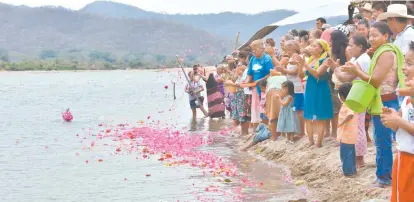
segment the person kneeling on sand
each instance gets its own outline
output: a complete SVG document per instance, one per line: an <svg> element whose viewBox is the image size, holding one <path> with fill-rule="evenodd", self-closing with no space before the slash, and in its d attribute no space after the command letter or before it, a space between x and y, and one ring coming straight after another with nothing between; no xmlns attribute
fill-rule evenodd
<svg viewBox="0 0 414 202"><path fill-rule="evenodd" d="M342 170L344 175L348 177L354 176L357 172L356 167L356 153L355 146L357 138L358 128L358 115L354 112L344 104L343 104L339 112L339 117L337 139L340 143L340 156L342 164ZM340 85L338 92L341 102L343 103L348 95L353 85L349 83L345 83Z"/></svg>
<svg viewBox="0 0 414 202"><path fill-rule="evenodd" d="M246 151L250 148L258 143L268 139L271 137L271 133L267 125L262 123L260 123L256 129L256 133L254 139L248 145L244 147L241 151Z"/></svg>

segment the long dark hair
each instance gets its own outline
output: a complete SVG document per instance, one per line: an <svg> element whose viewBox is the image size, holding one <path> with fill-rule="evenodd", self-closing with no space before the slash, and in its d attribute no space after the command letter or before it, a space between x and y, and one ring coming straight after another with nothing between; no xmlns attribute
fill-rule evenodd
<svg viewBox="0 0 414 202"><path fill-rule="evenodd" d="M266 88L267 84L267 80L265 79L263 79L259 81L258 84L261 88L262 87Z"/></svg>
<svg viewBox="0 0 414 202"><path fill-rule="evenodd" d="M331 34L332 48L332 55L335 59L339 59L340 61L340 65L344 65L347 61L346 54L346 49L348 45L348 39L346 35L342 32L338 30L334 30Z"/></svg>
<svg viewBox="0 0 414 202"><path fill-rule="evenodd" d="M361 19L358 23L358 25L363 25L369 30L370 29L370 25L368 21L364 19L362 21Z"/></svg>
<svg viewBox="0 0 414 202"><path fill-rule="evenodd" d="M286 82L282 83L282 87L286 87L288 90L288 94L293 97L295 96L294 87L294 86L293 82L288 80L289 81L284 81Z"/></svg>
<svg viewBox="0 0 414 202"><path fill-rule="evenodd" d="M376 22L370 27L375 28L383 35L388 34L388 35L392 35L392 32L388 24L384 22Z"/></svg>
<svg viewBox="0 0 414 202"><path fill-rule="evenodd" d="M346 21L343 23L344 25L353 24L353 16L355 8L355 7L351 2L348 6L348 17L347 21Z"/></svg>
<svg viewBox="0 0 414 202"><path fill-rule="evenodd" d="M356 35L352 37L353 42L354 44L362 47L362 52L366 52L370 47L370 46L367 40L364 36L358 35Z"/></svg>
<svg viewBox="0 0 414 202"><path fill-rule="evenodd" d="M342 97L346 99L352 87L352 84L350 83L344 83L342 84L341 84L338 90L338 94Z"/></svg>

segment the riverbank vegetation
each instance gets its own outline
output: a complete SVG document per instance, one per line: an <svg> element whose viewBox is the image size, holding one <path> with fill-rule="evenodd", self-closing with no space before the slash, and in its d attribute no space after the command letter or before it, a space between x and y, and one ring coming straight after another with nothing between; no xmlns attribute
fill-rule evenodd
<svg viewBox="0 0 414 202"><path fill-rule="evenodd" d="M123 53L125 54L96 51L88 51L72 49L68 51L42 50L39 54L16 61L12 61L11 58L17 56L10 56L8 52L4 50L0 50L0 70L7 71L55 71L70 70L74 71L79 70L101 70L134 69L159 69L169 67L177 67L178 65L175 57L169 57L165 55L158 54L134 53ZM184 66L189 66L200 61L196 56L191 55L185 55L183 63ZM220 58L212 57L204 64L210 65L214 65L214 61L216 61ZM206 57L202 59L205 61Z"/></svg>

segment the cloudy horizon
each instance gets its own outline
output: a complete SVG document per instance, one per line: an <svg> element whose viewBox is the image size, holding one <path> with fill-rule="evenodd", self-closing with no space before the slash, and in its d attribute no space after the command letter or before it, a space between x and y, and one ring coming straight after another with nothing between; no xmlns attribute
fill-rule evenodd
<svg viewBox="0 0 414 202"><path fill-rule="evenodd" d="M227 1L217 0L202 1L194 2L197 0L157 0L145 1L123 0L112 0L116 2L130 5L149 11L172 14L196 14L217 13L230 11L231 12L237 12L251 14L280 9L283 9L299 11L324 5L339 1L350 1L348 0L337 0L333 1L327 0L312 0L312 7L308 4L304 4L305 0L291 0L287 1L283 0L257 0L252 4L240 4L240 1L234 0L225 0ZM90 3L94 2L94 0L0 0L0 2L13 5L24 5L32 7L47 6L60 6L74 10L78 10Z"/></svg>

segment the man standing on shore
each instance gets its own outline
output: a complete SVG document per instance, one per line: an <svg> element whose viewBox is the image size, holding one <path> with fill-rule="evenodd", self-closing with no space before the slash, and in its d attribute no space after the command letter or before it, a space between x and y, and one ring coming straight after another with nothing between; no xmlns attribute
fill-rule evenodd
<svg viewBox="0 0 414 202"><path fill-rule="evenodd" d="M411 24L411 20L408 20L414 18L413 16L407 14L407 6L402 4L393 4L387 7L387 12L383 13L378 16L378 21L386 20L389 26L395 37L394 45L398 46L402 51L405 56L408 51L411 41L414 41L414 30Z"/></svg>
<svg viewBox="0 0 414 202"><path fill-rule="evenodd" d="M322 18L318 18L316 21L316 29L323 31L322 28L323 25L327 23L326 20L327 19L325 19L321 17Z"/></svg>

